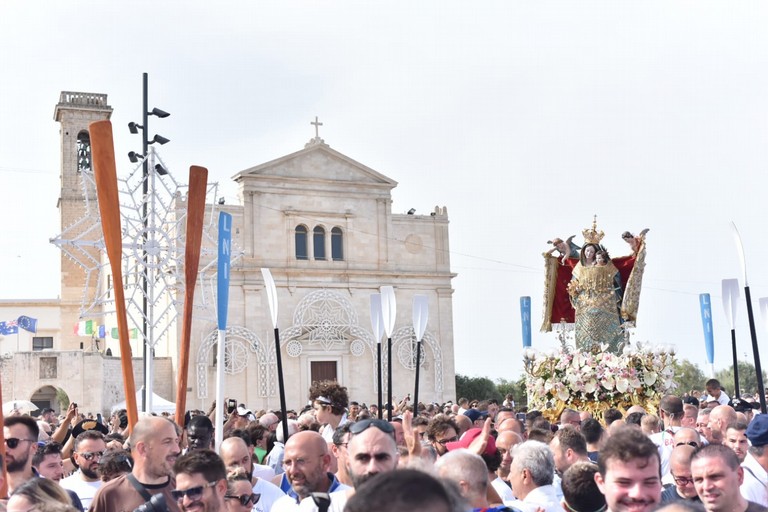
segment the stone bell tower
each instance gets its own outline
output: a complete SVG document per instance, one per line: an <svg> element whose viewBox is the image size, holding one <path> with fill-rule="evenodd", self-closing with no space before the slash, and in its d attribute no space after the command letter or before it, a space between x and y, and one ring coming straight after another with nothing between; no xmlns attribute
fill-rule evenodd
<svg viewBox="0 0 768 512"><path fill-rule="evenodd" d="M95 188L92 179L84 179L84 173L92 177L90 139L88 127L91 122L110 119L113 110L107 103L107 94L62 91L53 118L60 123L61 187L58 204L62 234L66 233L66 238L98 241L101 237L101 227L96 222L98 211ZM80 307L84 293L90 298L96 295L96 271L88 278L87 272L69 255L75 252L79 261L92 261L95 267L102 258L97 247L62 247L61 260L61 337L59 350L78 349L83 338L74 335L73 328L79 321Z"/></svg>

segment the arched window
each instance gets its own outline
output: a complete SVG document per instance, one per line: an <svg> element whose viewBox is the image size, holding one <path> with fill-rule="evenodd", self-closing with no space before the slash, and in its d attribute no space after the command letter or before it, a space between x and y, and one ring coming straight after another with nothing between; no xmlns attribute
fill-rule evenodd
<svg viewBox="0 0 768 512"><path fill-rule="evenodd" d="M331 243L332 261L343 261L344 257L343 248L343 234L341 228L335 226L331 231Z"/></svg>
<svg viewBox="0 0 768 512"><path fill-rule="evenodd" d="M77 172L90 171L91 167L91 146L89 133L86 131L81 131L77 137Z"/></svg>
<svg viewBox="0 0 768 512"><path fill-rule="evenodd" d="M308 260L308 249L307 238L308 230L306 226L302 225L298 225L295 229L295 254L297 260Z"/></svg>
<svg viewBox="0 0 768 512"><path fill-rule="evenodd" d="M313 242L314 260L326 260L325 239L325 229L320 226L316 226L313 231Z"/></svg>

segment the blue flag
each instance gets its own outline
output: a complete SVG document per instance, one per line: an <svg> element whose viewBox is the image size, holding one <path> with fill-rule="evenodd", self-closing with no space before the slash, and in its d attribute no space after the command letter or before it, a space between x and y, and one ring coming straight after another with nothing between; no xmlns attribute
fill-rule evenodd
<svg viewBox="0 0 768 512"><path fill-rule="evenodd" d="M30 332L36 333L37 329L37 319L22 315L18 319L18 327Z"/></svg>
<svg viewBox="0 0 768 512"><path fill-rule="evenodd" d="M0 322L0 335L18 334L18 324L16 320L5 322Z"/></svg>
<svg viewBox="0 0 768 512"><path fill-rule="evenodd" d="M704 334L708 364L713 364L714 358L714 349L713 332L712 317L710 296L707 292L699 295L701 312L701 316Z"/></svg>
<svg viewBox="0 0 768 512"><path fill-rule="evenodd" d="M531 347L531 298L528 296L520 297L520 302L522 326L523 347Z"/></svg>
<svg viewBox="0 0 768 512"><path fill-rule="evenodd" d="M219 330L226 330L229 290L231 251L231 239L232 217L230 214L220 211L219 224L217 274L217 325Z"/></svg>

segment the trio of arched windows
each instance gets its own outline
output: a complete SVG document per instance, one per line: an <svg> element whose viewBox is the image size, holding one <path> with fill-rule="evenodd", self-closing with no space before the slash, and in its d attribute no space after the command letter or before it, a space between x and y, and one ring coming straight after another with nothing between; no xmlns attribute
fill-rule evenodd
<svg viewBox="0 0 768 512"><path fill-rule="evenodd" d="M295 229L295 251L296 259L301 260L308 260L310 252L309 239L309 231L306 225L298 225ZM314 260L327 260L326 239L326 231L323 226L317 225L312 231L312 255ZM331 228L330 245L331 260L336 261L343 261L344 257L343 250L343 233L340 227Z"/></svg>

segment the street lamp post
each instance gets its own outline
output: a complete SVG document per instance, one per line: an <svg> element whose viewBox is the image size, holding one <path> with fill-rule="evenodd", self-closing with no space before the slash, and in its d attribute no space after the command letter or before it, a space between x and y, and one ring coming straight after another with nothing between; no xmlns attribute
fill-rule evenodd
<svg viewBox="0 0 768 512"><path fill-rule="evenodd" d="M147 320L152 305L148 303L149 271L147 247L149 210L148 209L150 160L149 155L149 145L157 142L164 145L170 140L156 134L150 142L149 138L148 119L151 114L161 118L167 117L171 114L156 108L149 112L148 103L148 73L143 73L142 125L138 125L134 122L129 122L128 127L131 133L137 134L139 129L142 131L142 154L138 156L133 152L129 152L129 159L133 162L137 162L140 157L142 162L142 187L143 197L141 214L143 227L142 244L142 266L144 270L142 274L142 330L143 338L144 382L142 394L142 411L151 412L152 388L152 360L153 356L150 341L152 336ZM154 166L154 170L160 174L164 174L165 170L160 165Z"/></svg>

